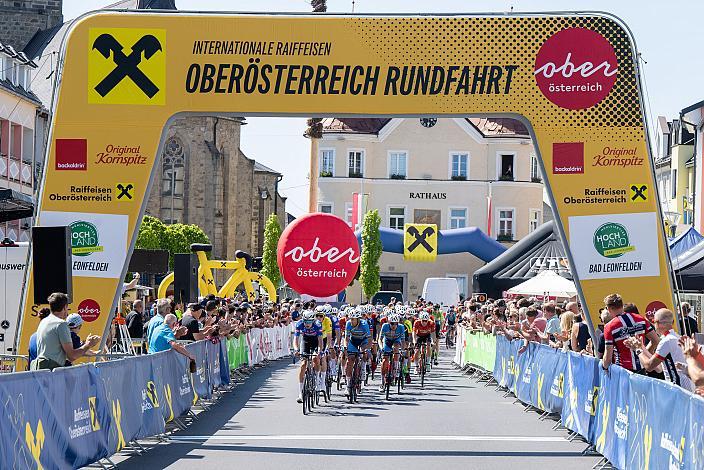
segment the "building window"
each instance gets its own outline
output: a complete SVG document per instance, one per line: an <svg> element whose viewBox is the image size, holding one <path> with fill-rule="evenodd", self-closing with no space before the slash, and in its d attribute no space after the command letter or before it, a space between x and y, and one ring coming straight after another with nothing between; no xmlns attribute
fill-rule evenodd
<svg viewBox="0 0 704 470"><path fill-rule="evenodd" d="M183 219L183 204L185 172L185 159L184 148L181 140L177 136L172 136L167 141L164 148L164 152L162 160L162 211L161 218L168 220L178 222Z"/></svg>
<svg viewBox="0 0 704 470"><path fill-rule="evenodd" d="M364 173L363 164L363 151L348 151L348 177L355 178L359 178L363 177L363 171Z"/></svg>
<svg viewBox="0 0 704 470"><path fill-rule="evenodd" d="M407 152L393 151L389 153L389 178L403 179L407 177Z"/></svg>
<svg viewBox="0 0 704 470"><path fill-rule="evenodd" d="M532 154L530 158L531 168L530 166L531 176L531 181L534 182L541 182L542 180L540 173L538 161L537 156Z"/></svg>
<svg viewBox="0 0 704 470"><path fill-rule="evenodd" d="M334 176L334 167L335 153L334 149L325 149L320 151L320 176L325 177L330 177Z"/></svg>
<svg viewBox="0 0 704 470"><path fill-rule="evenodd" d="M345 220L348 224L348 225L352 226L353 212L353 205L351 202L347 202L346 204L345 202Z"/></svg>
<svg viewBox="0 0 704 470"><path fill-rule="evenodd" d="M389 207L389 228L401 230L404 228L405 220L405 207Z"/></svg>
<svg viewBox="0 0 704 470"><path fill-rule="evenodd" d="M449 208L449 228L452 229L465 228L467 225L467 208Z"/></svg>
<svg viewBox="0 0 704 470"><path fill-rule="evenodd" d="M455 179L466 180L468 177L468 163L469 155L466 153L451 153L451 179Z"/></svg>
<svg viewBox="0 0 704 470"><path fill-rule="evenodd" d="M672 169L671 172L671 199L676 199L677 195L677 169Z"/></svg>
<svg viewBox="0 0 704 470"><path fill-rule="evenodd" d="M500 154L500 162L499 160L500 167L499 176L499 180L506 181L513 181L515 176L514 161L514 154Z"/></svg>
<svg viewBox="0 0 704 470"><path fill-rule="evenodd" d="M12 84L17 86L19 82L19 65L16 61L11 61L12 65L12 75L11 80Z"/></svg>
<svg viewBox="0 0 704 470"><path fill-rule="evenodd" d="M333 205L329 203L319 203L318 207L318 211L322 213L331 214L333 213Z"/></svg>
<svg viewBox="0 0 704 470"><path fill-rule="evenodd" d="M498 209L498 238L512 240L514 235L514 209Z"/></svg>
<svg viewBox="0 0 704 470"><path fill-rule="evenodd" d="M439 227L441 226L441 210L429 209L414 209L414 223L425 224L434 224Z"/></svg>
<svg viewBox="0 0 704 470"><path fill-rule="evenodd" d="M542 222L542 211L535 209L531 209L530 212L529 229L529 233L532 232L538 228Z"/></svg>

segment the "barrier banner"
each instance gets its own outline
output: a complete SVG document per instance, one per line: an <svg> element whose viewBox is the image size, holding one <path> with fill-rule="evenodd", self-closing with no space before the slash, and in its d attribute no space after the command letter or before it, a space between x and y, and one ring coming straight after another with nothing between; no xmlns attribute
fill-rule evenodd
<svg viewBox="0 0 704 470"><path fill-rule="evenodd" d="M206 355L208 363L208 381L210 390L220 387L222 383L220 370L221 366L220 361L220 350L219 343L214 343L210 341L205 341ZM227 367L226 363L224 367Z"/></svg>
<svg viewBox="0 0 704 470"><path fill-rule="evenodd" d="M493 371L496 353L496 337L492 335L488 335L482 332L465 331L463 341L464 345L463 356L464 363L469 363L477 366L489 372Z"/></svg>
<svg viewBox="0 0 704 470"><path fill-rule="evenodd" d="M704 468L704 420L701 419L704 414L704 399L695 395L691 395L689 402L689 407L688 414L683 416L688 425L685 449L685 463L684 468ZM681 407L678 407L677 415L682 416L680 413Z"/></svg>
<svg viewBox="0 0 704 470"><path fill-rule="evenodd" d="M236 338L234 337L227 340L229 368L233 370L243 365L248 363L248 355L246 338L242 335Z"/></svg>
<svg viewBox="0 0 704 470"><path fill-rule="evenodd" d="M466 344L465 339L466 329L462 327L458 327L455 342L455 354L453 362L461 367L465 367L465 360L464 360Z"/></svg>
<svg viewBox="0 0 704 470"><path fill-rule="evenodd" d="M225 339L221 339L218 344L219 348L220 374L220 378L221 384L230 384L230 368L227 347L227 342Z"/></svg>
<svg viewBox="0 0 704 470"><path fill-rule="evenodd" d="M259 329L253 329L248 332L246 338L248 350L248 362L250 367L259 363L264 359L262 352L261 346L261 342L263 334L263 330Z"/></svg>
<svg viewBox="0 0 704 470"><path fill-rule="evenodd" d="M616 468L625 468L628 453L629 410L633 408L633 403L630 402L631 393L630 386L630 372L620 367L611 367L608 374L602 374L601 388L598 400L596 428L595 433L596 437L595 444L597 451L606 457Z"/></svg>
<svg viewBox="0 0 704 470"><path fill-rule="evenodd" d="M271 360L274 359L273 347L275 340L275 328L265 328L262 333L262 340L261 338L260 346L263 358L267 360Z"/></svg>
<svg viewBox="0 0 704 470"><path fill-rule="evenodd" d="M169 408L170 416L167 422L176 417L180 416L190 409L194 402L194 397L189 368L189 360L183 355L176 353L165 354L165 364L168 370L164 379L164 392ZM219 369L214 372L219 375Z"/></svg>
<svg viewBox="0 0 704 470"><path fill-rule="evenodd" d="M84 466L113 453L108 450L106 435L109 420L103 386L94 368L87 365L70 368L58 369L54 372L25 372L0 375L0 399L3 409L2 431L0 435L0 468L53 468L57 466L76 468Z"/></svg>
<svg viewBox="0 0 704 470"><path fill-rule="evenodd" d="M149 357L144 356L94 364L103 384L106 396L106 402L111 418L107 430L108 448L111 453L120 451L131 440L154 435L164 431L164 420L160 413L154 413L154 403L149 399L147 390L148 384L151 379L150 373L144 374L145 369L151 371L150 367L145 367L149 362Z"/></svg>
<svg viewBox="0 0 704 470"><path fill-rule="evenodd" d="M532 369L532 375L534 379L531 383L531 404L539 409L553 413L558 413L562 410L563 402L563 395L565 359L565 354L562 352L544 345L537 345L536 354Z"/></svg>
<svg viewBox="0 0 704 470"><path fill-rule="evenodd" d="M594 426L600 386L600 366L596 359L569 352L567 356L567 391L568 395L564 401L562 413L564 427L576 432L592 442L595 431Z"/></svg>
<svg viewBox="0 0 704 470"><path fill-rule="evenodd" d="M192 386L195 393L194 398L194 403L199 398L207 399L211 397L211 389L209 386L208 375L206 371L208 370L208 364L206 354L206 341L200 341L187 345L187 349L196 356L196 373L191 375Z"/></svg>
<svg viewBox="0 0 704 470"><path fill-rule="evenodd" d="M529 343L528 347L523 353L518 353L518 349L523 343L515 341L512 344L512 348L515 348L515 359L516 375L514 387L514 393L518 399L524 403L533 404L532 397L533 369L537 355L539 345L535 343Z"/></svg>

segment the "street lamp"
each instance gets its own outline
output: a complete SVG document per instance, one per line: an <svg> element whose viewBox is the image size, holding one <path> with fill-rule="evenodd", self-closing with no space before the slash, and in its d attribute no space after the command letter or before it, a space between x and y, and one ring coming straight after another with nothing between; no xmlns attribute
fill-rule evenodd
<svg viewBox="0 0 704 470"><path fill-rule="evenodd" d="M676 228L679 223L681 216L678 212L670 211L663 211L663 214L669 225L671 233L667 236L674 236L675 234Z"/></svg>
<svg viewBox="0 0 704 470"><path fill-rule="evenodd" d="M267 188L258 187L259 197L259 216L258 239L257 247L258 251L258 256L263 256L264 231L265 220L264 213L264 203L266 200L272 198Z"/></svg>

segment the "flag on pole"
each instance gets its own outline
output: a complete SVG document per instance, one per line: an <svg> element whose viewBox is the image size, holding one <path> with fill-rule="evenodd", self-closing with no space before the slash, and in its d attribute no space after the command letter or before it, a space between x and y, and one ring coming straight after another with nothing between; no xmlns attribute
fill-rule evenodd
<svg viewBox="0 0 704 470"><path fill-rule="evenodd" d="M360 193L353 193L352 198L352 226L354 231L361 227L363 220L365 214L366 214L368 206L368 194Z"/></svg>
<svg viewBox="0 0 704 470"><path fill-rule="evenodd" d="M491 196L491 192L487 197L487 235L491 236L492 222L492 209Z"/></svg>

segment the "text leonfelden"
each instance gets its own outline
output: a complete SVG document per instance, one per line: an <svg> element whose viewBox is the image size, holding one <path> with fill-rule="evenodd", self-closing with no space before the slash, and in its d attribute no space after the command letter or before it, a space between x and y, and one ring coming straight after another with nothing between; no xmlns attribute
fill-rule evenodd
<svg viewBox="0 0 704 470"><path fill-rule="evenodd" d="M518 65L458 65L440 66L418 65L395 66L347 65L306 65L265 63L259 58L249 58L248 64L230 63L193 63L188 67L185 78L185 89L187 93L212 94L337 95L444 95L509 94L514 73L518 69Z"/></svg>

